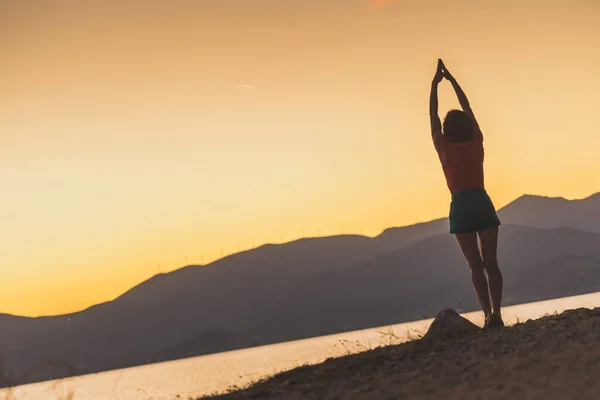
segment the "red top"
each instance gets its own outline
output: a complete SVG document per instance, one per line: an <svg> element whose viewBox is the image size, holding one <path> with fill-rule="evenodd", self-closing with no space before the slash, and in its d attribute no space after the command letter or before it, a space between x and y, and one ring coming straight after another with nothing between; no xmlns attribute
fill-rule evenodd
<svg viewBox="0 0 600 400"><path fill-rule="evenodd" d="M483 137L480 130L476 128L473 139L465 142L456 143L449 141L444 135L444 151L446 160L442 167L451 193L455 193L464 190L476 188L484 188L484 179L483 164L484 158Z"/></svg>

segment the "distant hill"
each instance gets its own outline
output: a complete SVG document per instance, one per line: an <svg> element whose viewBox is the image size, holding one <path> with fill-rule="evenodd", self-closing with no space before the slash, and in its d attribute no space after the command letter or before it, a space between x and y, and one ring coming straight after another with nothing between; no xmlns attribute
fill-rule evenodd
<svg viewBox="0 0 600 400"><path fill-rule="evenodd" d="M500 212L500 217L504 223L537 227L542 228L557 228L566 227L600 233L600 192L585 199L579 200L567 200L563 198L553 198L527 195L519 198L505 207Z"/></svg>
<svg viewBox="0 0 600 400"><path fill-rule="evenodd" d="M277 322L266 329L270 332L280 332L281 336L271 338L276 341L283 337L312 336L316 331L318 335L432 317L440 309L446 307L469 310L478 309L465 262L451 235L437 235L423 240L407 249L325 273L305 283L283 301L278 302L279 309L270 313L278 316ZM545 230L518 226L505 226L499 249L499 260L505 276L505 304L509 305L549 298L600 291L600 235L566 228ZM286 317L285 310L295 310Z"/></svg>
<svg viewBox="0 0 600 400"><path fill-rule="evenodd" d="M379 254L383 254L403 249L427 237L449 232L449 224L447 219L438 219L436 220L398 228L388 228L375 238L379 249Z"/></svg>
<svg viewBox="0 0 600 400"><path fill-rule="evenodd" d="M600 192L586 198L579 200L569 200L559 197L554 198L541 196L527 195L521 196L498 211L499 216L503 224L528 226L540 228L557 228L566 227L593 232L600 233ZM397 250L397 243L409 245L429 236L449 232L448 220L445 218L405 227L389 228L377 237L379 245L390 251Z"/></svg>
<svg viewBox="0 0 600 400"><path fill-rule="evenodd" d="M11 370L21 372L46 359L66 361L82 372L92 372L287 340L430 317L441 308L453 307L468 310L477 308L466 265L448 229L447 219L409 226L389 229L374 238L352 235L304 239L280 245L268 245L233 255L204 266L189 266L167 274L160 274L132 289L115 300L73 314L53 317L27 318L0 315L0 356ZM599 195L584 200L572 201L523 196L500 211L503 222L499 253L500 262L505 274L505 298L507 305L599 290L600 235L594 231L594 221L600 213ZM571 215L573 228L560 213ZM512 226L512 220L529 226Z"/></svg>

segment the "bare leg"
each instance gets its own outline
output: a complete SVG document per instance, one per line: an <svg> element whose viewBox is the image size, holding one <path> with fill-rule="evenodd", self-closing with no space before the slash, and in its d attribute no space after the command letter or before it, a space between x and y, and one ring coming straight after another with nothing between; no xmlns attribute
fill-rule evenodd
<svg viewBox="0 0 600 400"><path fill-rule="evenodd" d="M497 257L498 227L495 227L478 233L481 247L481 252L485 267L489 284L489 290L491 297L493 313L499 316L501 315L501 306L503 286L503 278L498 265Z"/></svg>
<svg viewBox="0 0 600 400"><path fill-rule="evenodd" d="M471 271L471 278L477 297L482 308L486 319L491 313L490 295L488 289L488 283L484 271L485 265L481 256L477 240L477 233L470 233L468 234L457 234L455 235L461 250L468 264Z"/></svg>

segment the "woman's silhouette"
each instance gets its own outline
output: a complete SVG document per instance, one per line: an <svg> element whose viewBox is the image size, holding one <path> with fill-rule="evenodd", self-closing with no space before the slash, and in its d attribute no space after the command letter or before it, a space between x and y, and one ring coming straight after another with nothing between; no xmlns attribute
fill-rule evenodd
<svg viewBox="0 0 600 400"><path fill-rule="evenodd" d="M433 142L441 162L448 186L452 195L450 210L450 233L455 235L459 246L470 268L472 281L476 294L485 316L485 329L504 325L501 315L501 302L503 286L503 278L497 262L497 242L500 223L493 204L484 187L483 163L484 159L483 136L466 96L462 89L440 59L436 73L432 83L430 102L430 117ZM449 111L442 126L438 113L437 87L444 77L453 85L462 109Z"/></svg>

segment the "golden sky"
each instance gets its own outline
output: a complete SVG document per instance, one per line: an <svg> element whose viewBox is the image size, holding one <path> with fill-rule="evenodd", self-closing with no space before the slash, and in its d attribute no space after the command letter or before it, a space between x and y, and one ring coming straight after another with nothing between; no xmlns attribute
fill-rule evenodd
<svg viewBox="0 0 600 400"><path fill-rule="evenodd" d="M501 2L366 0L31 1L0 0L0 181L4 190L0 199L0 312L36 316L74 311L113 298L160 270L166 272L190 263L206 263L243 248L308 236L348 233L378 234L382 229L448 215L449 194L430 139L428 112L429 89L438 57L442 57L466 91L486 138L486 186L499 208L523 193L582 198L600 190L600 135L597 129L600 79L600 5L597 1L511 0ZM440 113L458 105L448 84L441 85Z"/></svg>

